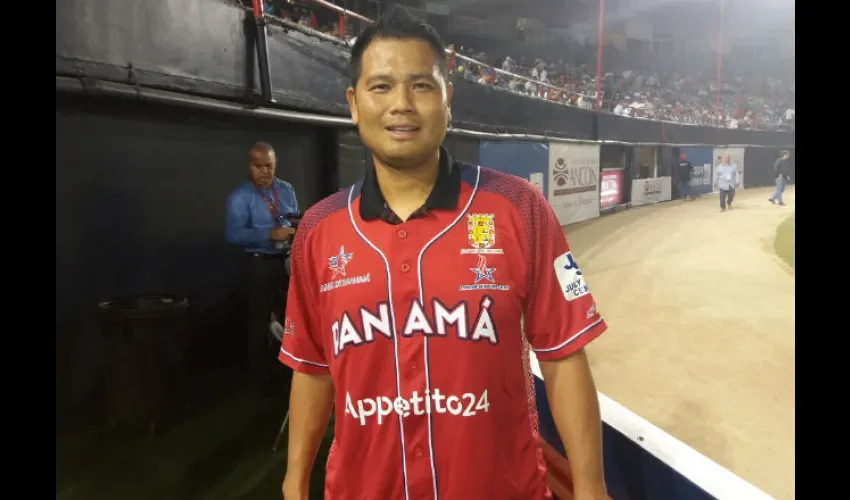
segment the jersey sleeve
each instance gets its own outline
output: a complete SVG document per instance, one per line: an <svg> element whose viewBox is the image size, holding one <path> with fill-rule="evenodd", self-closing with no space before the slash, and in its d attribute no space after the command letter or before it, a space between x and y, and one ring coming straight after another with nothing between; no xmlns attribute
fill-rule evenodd
<svg viewBox="0 0 850 500"><path fill-rule="evenodd" d="M312 266L307 240L311 235L305 228L304 232L296 232L290 259L291 270L283 336L279 358L280 362L298 372L316 375L329 374L329 366L325 356L321 332L321 321L318 311L318 289L315 285L315 280L311 273L316 268Z"/></svg>
<svg viewBox="0 0 850 500"><path fill-rule="evenodd" d="M528 297L524 312L524 328L526 336L538 359L542 361L563 359L578 351L605 331L607 327L599 313L585 278L571 251L561 226L553 210L540 192L536 192L529 211L531 217L524 222L532 226L526 232L529 237Z"/></svg>

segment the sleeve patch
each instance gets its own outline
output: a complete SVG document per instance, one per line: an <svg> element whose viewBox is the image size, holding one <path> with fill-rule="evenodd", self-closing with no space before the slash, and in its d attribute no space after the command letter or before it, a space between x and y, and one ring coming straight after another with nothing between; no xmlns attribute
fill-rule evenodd
<svg viewBox="0 0 850 500"><path fill-rule="evenodd" d="M590 293L589 287L579 267L573 257L571 251L567 252L555 258L554 263L554 271L560 286L561 291L568 302L582 297Z"/></svg>

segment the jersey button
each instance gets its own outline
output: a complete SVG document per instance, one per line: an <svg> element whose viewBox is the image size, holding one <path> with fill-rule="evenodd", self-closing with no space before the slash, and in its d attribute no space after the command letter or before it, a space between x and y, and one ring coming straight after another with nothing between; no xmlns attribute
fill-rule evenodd
<svg viewBox="0 0 850 500"><path fill-rule="evenodd" d="M407 234L407 231L404 229L400 229L397 234L401 238L406 238Z"/></svg>
<svg viewBox="0 0 850 500"><path fill-rule="evenodd" d="M414 456L417 458L422 458L424 454L422 448L419 446L417 446L414 450Z"/></svg>
<svg viewBox="0 0 850 500"><path fill-rule="evenodd" d="M403 263L402 262L401 267L402 272L406 273L409 272L410 268L410 265L407 263Z"/></svg>

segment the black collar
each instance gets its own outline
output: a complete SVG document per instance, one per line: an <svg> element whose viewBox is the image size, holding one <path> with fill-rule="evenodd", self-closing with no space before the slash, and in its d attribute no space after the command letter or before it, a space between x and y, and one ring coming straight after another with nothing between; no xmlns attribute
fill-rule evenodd
<svg viewBox="0 0 850 500"><path fill-rule="evenodd" d="M460 194L461 182L461 175L460 168L456 165L446 149L440 146L439 170L438 175L434 188L425 203L426 209L456 209ZM367 170L361 191L360 202L360 217L365 220L376 219L381 217L386 204L378 183L374 165L367 168Z"/></svg>

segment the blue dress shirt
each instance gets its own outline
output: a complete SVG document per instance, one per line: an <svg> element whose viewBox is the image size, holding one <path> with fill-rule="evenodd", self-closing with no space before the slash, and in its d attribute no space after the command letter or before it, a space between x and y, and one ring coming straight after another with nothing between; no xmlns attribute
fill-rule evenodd
<svg viewBox="0 0 850 500"><path fill-rule="evenodd" d="M227 199L226 220L226 238L229 243L240 246L248 253L280 254L281 250L276 248L275 243L269 239L271 230L278 227L292 226L285 216L299 213L298 204L295 192L291 184L275 177L271 187L257 189L251 181L246 182L234 190ZM274 220L264 198L270 201L274 200L275 189L279 192L277 211L282 220Z"/></svg>

